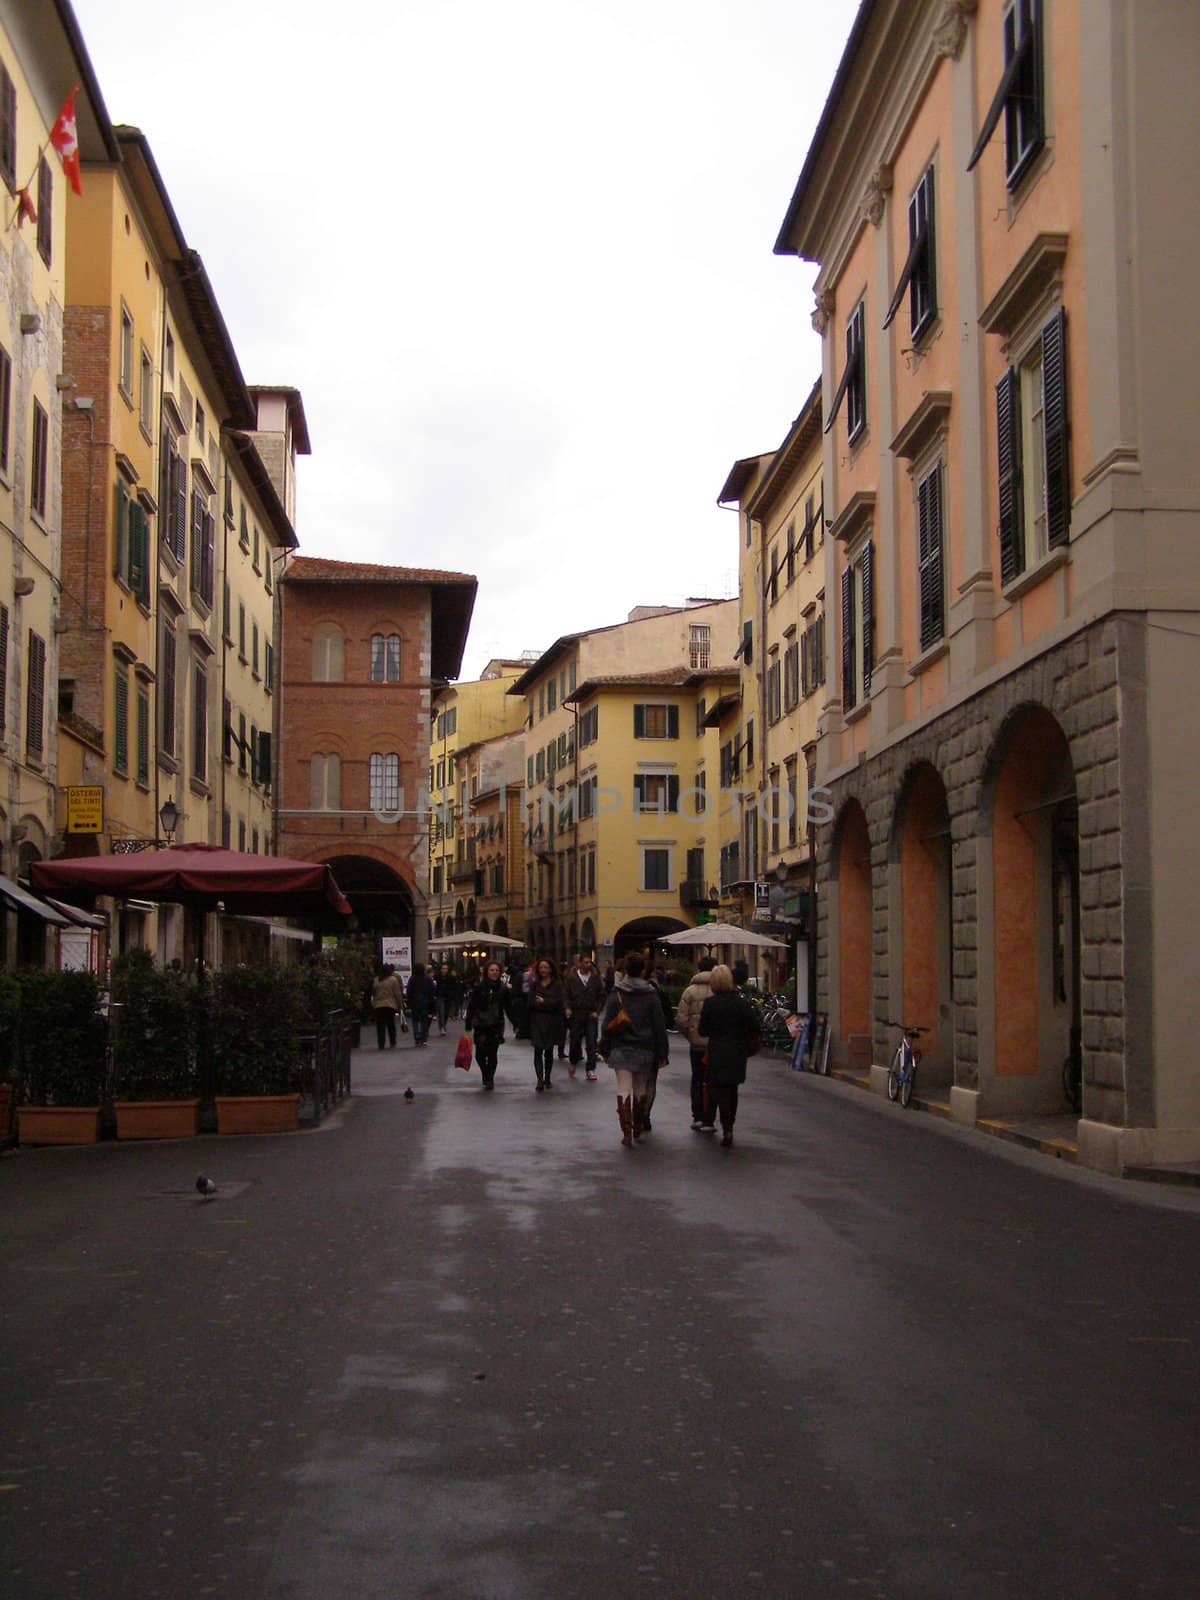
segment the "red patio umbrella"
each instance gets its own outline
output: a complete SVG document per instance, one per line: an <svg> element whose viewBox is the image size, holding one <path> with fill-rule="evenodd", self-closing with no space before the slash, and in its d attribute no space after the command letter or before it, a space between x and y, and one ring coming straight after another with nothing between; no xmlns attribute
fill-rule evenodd
<svg viewBox="0 0 1200 1600"><path fill-rule="evenodd" d="M339 888L328 865L240 852L217 846L187 843L130 854L83 857L31 863L30 884L38 891L76 904L100 895L177 903L209 911L221 903L229 914L313 916L334 913L347 918L353 909Z"/></svg>

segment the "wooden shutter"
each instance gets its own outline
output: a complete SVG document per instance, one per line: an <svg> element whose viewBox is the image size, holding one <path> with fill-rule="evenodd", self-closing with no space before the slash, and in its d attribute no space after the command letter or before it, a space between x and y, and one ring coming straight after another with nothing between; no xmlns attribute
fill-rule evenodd
<svg viewBox="0 0 1200 1600"><path fill-rule="evenodd" d="M127 488L123 480L118 479L114 493L114 502L113 572L115 576L123 582L127 581L129 557L129 519L130 499Z"/></svg>
<svg viewBox="0 0 1200 1600"><path fill-rule="evenodd" d="M1066 544L1069 539L1071 500L1069 457L1068 381L1066 342L1066 312L1061 307L1042 332L1042 357L1046 479L1047 539L1050 548Z"/></svg>
<svg viewBox="0 0 1200 1600"><path fill-rule="evenodd" d="M634 704L634 737L639 739L645 737L645 704Z"/></svg>
<svg viewBox="0 0 1200 1600"><path fill-rule="evenodd" d="M128 731L128 700L129 682L127 672L118 668L115 675L114 757L114 771L125 776L128 771L129 748Z"/></svg>
<svg viewBox="0 0 1200 1600"><path fill-rule="evenodd" d="M855 634L854 569L849 566L842 572L841 586L842 658L842 697L843 709L850 710L857 702L855 671Z"/></svg>
<svg viewBox="0 0 1200 1600"><path fill-rule="evenodd" d="M215 552L215 519L210 511L205 510L202 522L202 552L200 593L206 602L211 606L214 596Z"/></svg>
<svg viewBox="0 0 1200 1600"><path fill-rule="evenodd" d="M148 690L139 686L136 692L136 781L143 786L149 785L150 777L150 703Z"/></svg>
<svg viewBox="0 0 1200 1600"><path fill-rule="evenodd" d="M971 171L980 159L995 129L1012 93L1032 45L1032 34L1027 31L1021 38L1007 60L1005 68L982 124L980 131L967 163L966 171Z"/></svg>
<svg viewBox="0 0 1200 1600"><path fill-rule="evenodd" d="M926 650L944 635L943 564L943 516L942 469L940 464L920 482L918 489L919 634L921 651Z"/></svg>
<svg viewBox="0 0 1200 1600"><path fill-rule="evenodd" d="M6 606L0 605L0 737L5 733L7 722L8 657L9 641L9 612Z"/></svg>
<svg viewBox="0 0 1200 1600"><path fill-rule="evenodd" d="M1020 376L1015 369L1009 368L997 386L997 424L999 483L999 521L1001 584L1007 586L1024 568L1024 504L1023 500L1020 416Z"/></svg>
<svg viewBox="0 0 1200 1600"><path fill-rule="evenodd" d="M176 683L176 638L173 629L164 627L163 638L161 688L161 746L165 753L173 755L175 750Z"/></svg>
<svg viewBox="0 0 1200 1600"><path fill-rule="evenodd" d="M172 462L173 500L172 551L181 565L185 562L187 551L187 463L181 452L176 451Z"/></svg>
<svg viewBox="0 0 1200 1600"><path fill-rule="evenodd" d="M667 708L667 738L672 739L679 739L679 706L670 704Z"/></svg>
<svg viewBox="0 0 1200 1600"><path fill-rule="evenodd" d="M813 638L811 668L813 688L826 683L825 653L826 633L825 615L823 611L813 624Z"/></svg>
<svg viewBox="0 0 1200 1600"><path fill-rule="evenodd" d="M51 170L44 156L39 158L38 172L37 225L37 245L39 253L47 266L51 265L52 251L53 204L53 186Z"/></svg>
<svg viewBox="0 0 1200 1600"><path fill-rule="evenodd" d="M806 629L800 640L800 689L802 697L807 697L810 691L811 675L810 663L811 629Z"/></svg>
<svg viewBox="0 0 1200 1600"><path fill-rule="evenodd" d="M45 643L39 636L30 631L28 642L28 676L26 706L26 743L27 751L41 756L44 746Z"/></svg>
<svg viewBox="0 0 1200 1600"><path fill-rule="evenodd" d="M16 191L16 136L17 128L15 84L6 67L0 62L0 173L11 191Z"/></svg>
<svg viewBox="0 0 1200 1600"><path fill-rule="evenodd" d="M873 572L873 541L868 540L860 560L862 593L862 678L864 698L869 696L875 658L874 651L875 622Z"/></svg>
<svg viewBox="0 0 1200 1600"><path fill-rule="evenodd" d="M148 520L145 510L138 501L131 499L128 504L127 514L128 528L128 584L135 595L145 606L149 598L149 543Z"/></svg>
<svg viewBox="0 0 1200 1600"><path fill-rule="evenodd" d="M643 774L635 774L633 780L635 808L635 813L643 811L645 805L645 780Z"/></svg>
<svg viewBox="0 0 1200 1600"><path fill-rule="evenodd" d="M679 807L680 781L678 775L671 774L667 779L667 811L671 813L678 813Z"/></svg>

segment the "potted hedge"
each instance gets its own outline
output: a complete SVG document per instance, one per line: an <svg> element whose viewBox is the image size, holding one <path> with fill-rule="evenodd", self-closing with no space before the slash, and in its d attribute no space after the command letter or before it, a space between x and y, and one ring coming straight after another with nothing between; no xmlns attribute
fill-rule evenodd
<svg viewBox="0 0 1200 1600"><path fill-rule="evenodd" d="M16 1081L18 1074L18 1030L20 1010L20 987L14 975L0 970L0 1144L9 1141L15 1134L14 1102Z"/></svg>
<svg viewBox="0 0 1200 1600"><path fill-rule="evenodd" d="M106 1097L106 1020L100 1011L100 989L90 972L26 970L18 974L20 1005L18 1040L20 1079L19 1139L22 1144L95 1144L100 1132L101 1106Z"/></svg>
<svg viewBox="0 0 1200 1600"><path fill-rule="evenodd" d="M175 1138L193 1136L199 1131L200 1101L197 1084L196 1045L198 991L177 969L158 970L149 951L135 949L118 958L113 964L112 1001L115 1113L118 1139Z"/></svg>
<svg viewBox="0 0 1200 1600"><path fill-rule="evenodd" d="M207 987L209 1037L215 1065L217 1129L219 1133L259 1133L295 1131L299 1124L301 1056L300 1037L306 1010L300 985L290 969L274 966L262 968L230 968L216 973Z"/></svg>

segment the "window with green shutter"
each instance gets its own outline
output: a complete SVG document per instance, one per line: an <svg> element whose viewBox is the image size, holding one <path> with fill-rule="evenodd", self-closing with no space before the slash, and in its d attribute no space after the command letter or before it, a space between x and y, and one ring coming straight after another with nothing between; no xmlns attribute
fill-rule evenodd
<svg viewBox="0 0 1200 1600"><path fill-rule="evenodd" d="M129 699L129 681L127 671L121 666L117 666L114 675L114 725L113 770L116 775L128 777L129 755L129 732L128 721Z"/></svg>
<svg viewBox="0 0 1200 1600"><path fill-rule="evenodd" d="M150 780L150 701L148 688L139 685L136 694L136 780L140 787L148 787Z"/></svg>

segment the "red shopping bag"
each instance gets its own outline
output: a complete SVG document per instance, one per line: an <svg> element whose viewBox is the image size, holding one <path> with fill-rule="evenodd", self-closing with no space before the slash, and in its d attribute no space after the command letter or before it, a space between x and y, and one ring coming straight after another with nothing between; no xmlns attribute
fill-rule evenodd
<svg viewBox="0 0 1200 1600"><path fill-rule="evenodd" d="M455 1059L455 1066L464 1070L469 1070L472 1064L473 1054L473 1046L471 1036L465 1033L460 1037L456 1050Z"/></svg>

